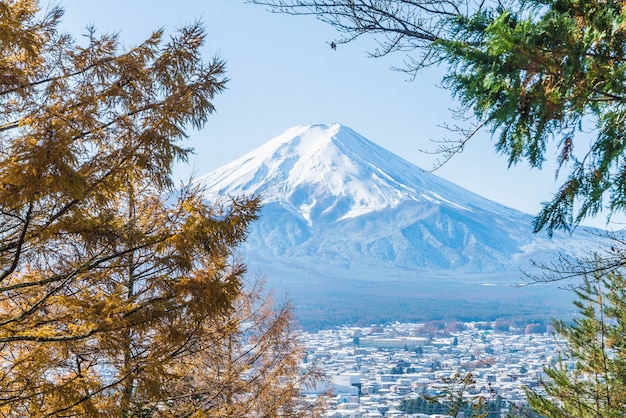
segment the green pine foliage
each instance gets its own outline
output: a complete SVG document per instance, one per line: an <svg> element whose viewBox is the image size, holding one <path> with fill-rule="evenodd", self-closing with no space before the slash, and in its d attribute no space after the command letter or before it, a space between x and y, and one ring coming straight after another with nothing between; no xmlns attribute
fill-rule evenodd
<svg viewBox="0 0 626 418"><path fill-rule="evenodd" d="M506 416L512 418L516 417L535 418L539 418L541 416L527 408L514 406L499 396L494 399L486 401L478 406L468 403L466 403L456 411L458 417L462 412L465 417L501 418L504 410L507 415ZM450 406L444 403L434 402L423 397L401 400L400 410L407 414L418 414L418 413L430 415L437 414L450 414Z"/></svg>
<svg viewBox="0 0 626 418"><path fill-rule="evenodd" d="M556 331L565 341L562 356L556 364L545 369L548 377L547 381L543 382L545 393L528 391L530 405L538 412L549 418L574 417L584 418L591 417L615 418L626 416L626 279L621 271L615 271L604 275L599 274L587 276L576 293L578 298L575 303L579 311L579 316L570 323L562 321L554 321Z"/></svg>
<svg viewBox="0 0 626 418"><path fill-rule="evenodd" d="M585 218L598 214L606 203L611 213L624 211L626 207L626 180L625 135L626 66L624 52L626 48L626 7L619 1L535 0L513 3L511 7L482 10L470 16L459 15L450 20L455 32L452 40L442 39L435 42L437 51L451 67L443 82L468 110L497 137L496 150L507 157L510 165L525 160L533 167L541 168L550 142L556 142L558 149L557 161L560 168L570 167L568 176L551 201L545 203L534 224L535 230L546 228L550 233L555 229L569 230ZM590 130L592 136L589 148L585 144L584 130Z"/></svg>

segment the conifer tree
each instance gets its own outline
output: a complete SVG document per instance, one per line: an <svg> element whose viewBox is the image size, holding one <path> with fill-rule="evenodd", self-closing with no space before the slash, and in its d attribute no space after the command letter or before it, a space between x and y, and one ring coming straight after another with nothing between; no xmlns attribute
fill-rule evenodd
<svg viewBox="0 0 626 418"><path fill-rule="evenodd" d="M578 315L571 323L560 320L554 322L556 331L564 340L562 356L556 364L546 367L547 379L543 382L543 391L527 391L530 406L544 417L614 418L626 416L626 279L621 268L604 273L602 268L585 276L582 285L576 290L577 298L575 303L579 311ZM588 268L604 264L603 260L597 259L598 263Z"/></svg>
<svg viewBox="0 0 626 418"><path fill-rule="evenodd" d="M300 363L303 353L296 333L292 329L291 308L289 304L276 305L271 293L264 291L264 280L257 280L246 287L235 301L228 315L214 317L202 332L203 348L196 356L192 356L182 369L186 378L178 380L174 392L182 394L193 393L192 397L181 397L183 403L176 399L167 406L175 415L185 416L184 411L201 411L213 417L321 417L324 405L324 396L320 396L316 402L309 402L299 394L302 389L312 387L324 377L314 363L305 370Z"/></svg>
<svg viewBox="0 0 626 418"><path fill-rule="evenodd" d="M235 394L240 401L247 395L248 405L269 416L293 404L294 386L278 384L298 376L295 366L298 350L289 329L289 309L273 312L271 302L260 303L253 292L243 292L245 265L234 256L261 204L257 197L236 197L229 201L206 204L199 189L188 185L175 192L171 176L173 163L185 160L190 151L180 145L189 127L201 128L214 109L210 100L225 87L224 64L220 59L204 60L200 52L206 36L199 22L183 27L167 40L162 29L137 46L123 50L116 35L98 35L92 28L83 43L56 31L63 12L58 6L43 14L36 0L11 0L0 3L0 412L5 417L50 416L214 416L228 406L224 402L198 404L223 375L195 372L228 343L237 344L238 352L248 349L242 327L249 320L257 321L258 347L275 351L258 353L259 366L273 357L277 361L265 367L268 375L258 374ZM258 302L245 318L242 308ZM233 385L246 381L233 376Z"/></svg>
<svg viewBox="0 0 626 418"><path fill-rule="evenodd" d="M426 397L431 402L438 403L445 407L445 413L454 418L464 415L467 409L468 414L468 418L487 418L488 413L486 412L487 402L486 398L480 394L471 401L465 398L469 391L475 388L476 381L471 372L467 372L462 374L457 372L453 376L441 378L442 388L441 393L434 397Z"/></svg>

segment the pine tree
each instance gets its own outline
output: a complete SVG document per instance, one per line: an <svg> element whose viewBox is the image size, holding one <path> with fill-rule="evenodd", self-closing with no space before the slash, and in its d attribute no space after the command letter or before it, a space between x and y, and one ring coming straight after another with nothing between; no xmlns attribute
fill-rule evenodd
<svg viewBox="0 0 626 418"><path fill-rule="evenodd" d="M515 2L511 7L479 12L467 18L455 19L453 29L462 42L451 40L439 42L443 59L450 63L452 69L443 81L460 100L462 105L471 111L479 122L489 127L497 138L496 151L507 156L510 165L525 160L533 167L542 167L550 141L558 146L557 159L559 170L568 167L569 174L551 201L545 203L534 223L535 230L546 228L550 233L555 229L570 230L584 219L607 209L610 214L626 210L624 195L625 184L624 111L626 68L624 64L626 41L626 7L623 2L611 1L606 2L565 0ZM585 131L592 132L591 146L589 141Z"/></svg>
<svg viewBox="0 0 626 418"><path fill-rule="evenodd" d="M579 315L572 322L554 321L555 330L564 341L562 356L556 364L545 368L548 378L543 384L545 393L528 390L529 403L534 410L546 417L608 417L623 417L626 413L626 280L620 268L608 273L598 272L586 275L582 285L576 290Z"/></svg>
<svg viewBox="0 0 626 418"><path fill-rule="evenodd" d="M474 389L476 382L471 371L463 374L457 372L453 376L442 378L442 390L440 394L428 400L438 403L445 407L445 413L455 418L467 412L468 417L477 418L486 418L488 414L486 411L487 401L485 397L481 395L477 396L472 400L468 400L466 396L471 389Z"/></svg>

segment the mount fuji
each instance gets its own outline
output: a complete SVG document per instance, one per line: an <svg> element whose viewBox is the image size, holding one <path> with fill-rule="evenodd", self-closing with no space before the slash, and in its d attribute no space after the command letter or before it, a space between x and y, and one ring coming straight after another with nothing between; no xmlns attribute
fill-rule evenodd
<svg viewBox="0 0 626 418"><path fill-rule="evenodd" d="M266 275L271 286L287 291L301 320L319 325L336 322L447 316L463 317L487 310L496 315L504 305L525 316L539 304L547 314L563 309L557 290L536 285L524 290L510 285L521 281L520 269L531 269L531 261L550 260L564 252L574 253L598 244L598 236L580 231L573 236L555 233L552 239L531 232L531 216L482 197L425 171L368 140L346 126L334 124L295 126L244 156L198 179L208 201L216 201L229 195L260 195L264 204L259 221L254 223L242 251L251 270ZM455 300L453 312L445 307Z"/></svg>

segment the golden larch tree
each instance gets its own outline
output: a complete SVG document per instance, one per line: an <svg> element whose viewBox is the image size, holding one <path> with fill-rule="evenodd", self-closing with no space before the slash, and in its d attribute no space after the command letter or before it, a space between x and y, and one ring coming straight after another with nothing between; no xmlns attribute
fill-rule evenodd
<svg viewBox="0 0 626 418"><path fill-rule="evenodd" d="M220 326L255 298L243 288L245 265L233 256L259 210L258 197L239 197L210 205L202 200L200 189L190 186L173 189L172 164L185 159L190 151L180 145L189 127L201 128L214 109L210 100L225 87L224 64L220 59L204 60L200 53L206 35L198 22L184 27L166 40L163 30L156 31L142 44L123 50L116 35L98 35L91 29L83 44L56 30L63 11L58 6L43 14L36 0L0 1L0 415L8 417L43 416L209 416L223 406L202 402L210 384L220 380L201 364L229 342L242 343L241 326ZM275 319L275 328L260 333L262 338L280 335L290 341L286 312L275 314L260 310ZM271 372L277 383L297 371L295 367ZM295 364L296 345L286 344L282 350L290 364ZM249 382L250 393L264 393Z"/></svg>

